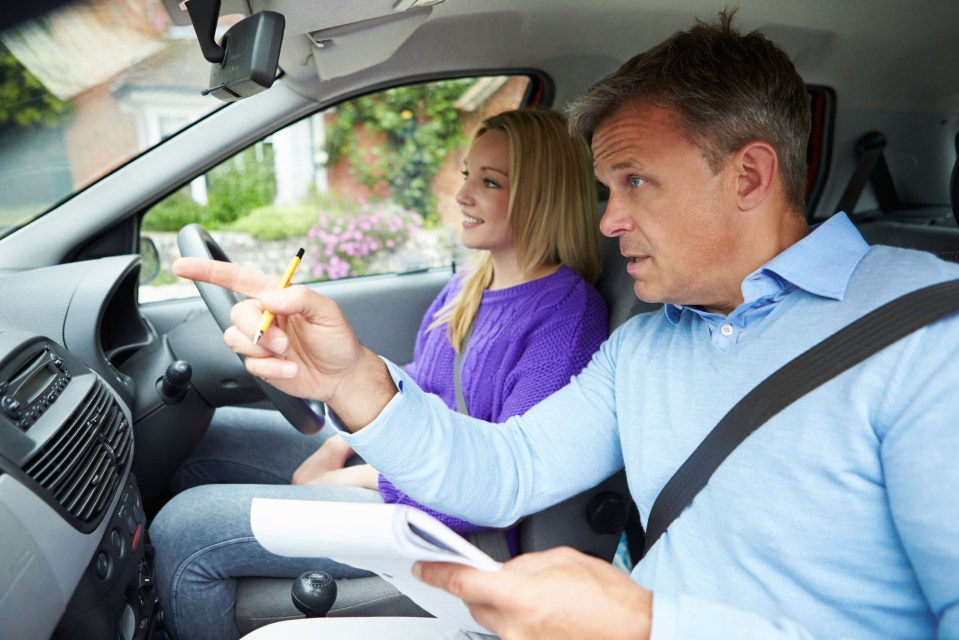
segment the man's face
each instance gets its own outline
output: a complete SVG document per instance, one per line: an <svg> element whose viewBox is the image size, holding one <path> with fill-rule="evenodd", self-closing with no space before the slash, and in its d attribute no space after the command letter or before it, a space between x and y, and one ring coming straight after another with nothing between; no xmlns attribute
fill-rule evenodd
<svg viewBox="0 0 959 640"><path fill-rule="evenodd" d="M620 251L628 260L627 271L635 279L634 292L643 301L705 306L713 310L732 310L740 298L740 276L735 268L735 256L743 239L735 196L735 179L725 165L715 176L708 165L702 150L683 136L673 111L656 107L626 105L600 125L594 133L592 148L597 179L609 188L609 201L599 227L606 236L620 238Z"/></svg>

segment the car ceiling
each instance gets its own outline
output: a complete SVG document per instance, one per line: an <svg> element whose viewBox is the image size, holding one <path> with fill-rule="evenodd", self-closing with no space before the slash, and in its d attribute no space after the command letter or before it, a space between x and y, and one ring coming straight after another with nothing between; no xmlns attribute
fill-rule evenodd
<svg viewBox="0 0 959 640"><path fill-rule="evenodd" d="M275 10L286 17L286 32L280 62L287 84L300 94L320 100L401 77L414 78L488 69L538 69L557 80L557 103L566 101L637 52L645 50L699 18L709 20L725 4L714 0L481 0L447 0L430 7L393 10L404 0L224 0L221 13ZM845 108L954 112L959 106L959 80L954 62L959 56L959 3L949 0L929 0L917 5L896 0L740 0L737 20L741 29L762 31L789 52L807 82L834 87ZM179 0L164 0L175 21L189 25L187 13L179 8ZM312 40L326 41L322 50Z"/></svg>

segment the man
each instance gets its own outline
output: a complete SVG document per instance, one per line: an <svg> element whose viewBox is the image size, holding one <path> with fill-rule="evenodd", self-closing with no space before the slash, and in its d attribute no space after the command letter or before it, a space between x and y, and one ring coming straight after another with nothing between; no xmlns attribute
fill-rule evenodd
<svg viewBox="0 0 959 640"><path fill-rule="evenodd" d="M600 230L618 239L638 298L665 303L663 311L634 318L615 333L571 384L504 427L481 428L417 389L401 371L361 346L334 303L301 286L275 293L273 279L229 265L183 260L174 267L180 276L213 282L255 297L236 306L226 342L246 358L247 368L288 393L326 401L354 449L425 505L499 527L586 489L624 466L643 522L663 485L731 406L775 370L840 328L895 297L929 284L959 277L959 268L918 252L868 246L843 214L810 231L802 214L809 112L804 84L786 55L759 34L739 35L724 12L716 24L699 24L630 61L572 106L571 128L592 144L596 175L611 193ZM494 574L448 565L419 565L419 577L465 599L477 620L506 638L787 637L814 635L853 637L959 637L959 514L956 509L959 393L959 326L953 317L916 333L809 394L772 419L738 447L628 578L609 566L566 549L519 557ZM255 347L250 340L264 306L278 315L279 323Z"/></svg>

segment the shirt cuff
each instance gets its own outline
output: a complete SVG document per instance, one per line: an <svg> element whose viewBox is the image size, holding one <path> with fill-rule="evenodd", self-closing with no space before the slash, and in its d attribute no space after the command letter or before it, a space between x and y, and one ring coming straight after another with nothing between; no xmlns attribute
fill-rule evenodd
<svg viewBox="0 0 959 640"><path fill-rule="evenodd" d="M656 591L653 594L650 633L649 640L673 640L677 637L678 629L676 621L678 606L677 597L673 594Z"/></svg>
<svg viewBox="0 0 959 640"><path fill-rule="evenodd" d="M402 369L387 359L380 356L385 364L398 391L384 407L378 416L366 426L354 433L350 432L343 424L336 413L327 404L325 409L327 422L337 430L351 446L367 442L375 436L389 421L391 415L396 412L396 407L402 400L404 389L409 382L409 378Z"/></svg>

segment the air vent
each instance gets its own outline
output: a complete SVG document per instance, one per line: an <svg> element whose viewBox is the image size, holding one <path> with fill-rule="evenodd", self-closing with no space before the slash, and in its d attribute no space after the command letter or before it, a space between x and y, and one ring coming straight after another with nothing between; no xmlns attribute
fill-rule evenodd
<svg viewBox="0 0 959 640"><path fill-rule="evenodd" d="M115 492L116 488L131 452L132 436L127 420L103 382L98 381L85 400L65 423L56 436L51 439L23 469L29 476L50 493L54 500L83 524L98 523Z"/></svg>

